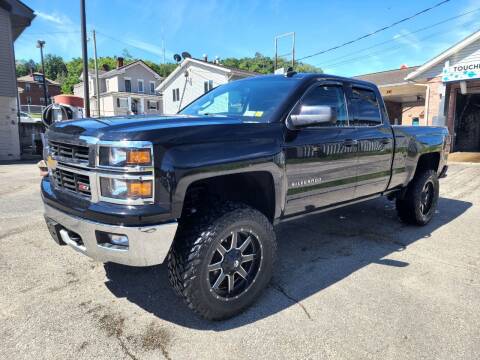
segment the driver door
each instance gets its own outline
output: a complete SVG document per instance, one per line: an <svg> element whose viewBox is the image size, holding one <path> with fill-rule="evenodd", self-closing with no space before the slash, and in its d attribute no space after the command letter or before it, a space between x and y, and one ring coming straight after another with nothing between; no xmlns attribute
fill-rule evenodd
<svg viewBox="0 0 480 360"><path fill-rule="evenodd" d="M310 87L292 112L303 105L312 106L320 105L333 107L337 114L337 120L335 124L328 123L287 131L284 151L286 160L287 188L287 200L285 208L285 215L299 213L346 201L353 199L356 181L357 153L354 139L355 129L349 127L349 119L344 84L340 82L320 82Z"/></svg>

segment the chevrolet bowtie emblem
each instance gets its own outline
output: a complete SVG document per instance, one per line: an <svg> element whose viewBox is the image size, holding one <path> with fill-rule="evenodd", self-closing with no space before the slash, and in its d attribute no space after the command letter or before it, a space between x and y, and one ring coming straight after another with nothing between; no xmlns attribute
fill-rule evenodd
<svg viewBox="0 0 480 360"><path fill-rule="evenodd" d="M55 170L57 165L57 161L54 159L49 155L47 158L47 165L49 169L54 170Z"/></svg>

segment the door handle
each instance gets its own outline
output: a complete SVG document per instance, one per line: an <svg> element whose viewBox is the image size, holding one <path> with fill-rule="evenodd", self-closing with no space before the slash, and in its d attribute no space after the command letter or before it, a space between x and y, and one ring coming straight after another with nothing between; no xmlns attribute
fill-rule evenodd
<svg viewBox="0 0 480 360"><path fill-rule="evenodd" d="M390 138L382 138L381 141L382 144L387 144L391 143L392 139Z"/></svg>
<svg viewBox="0 0 480 360"><path fill-rule="evenodd" d="M346 139L348 140L345 140L343 144L345 145L343 146L350 147L358 145L358 141L356 140L350 139Z"/></svg>

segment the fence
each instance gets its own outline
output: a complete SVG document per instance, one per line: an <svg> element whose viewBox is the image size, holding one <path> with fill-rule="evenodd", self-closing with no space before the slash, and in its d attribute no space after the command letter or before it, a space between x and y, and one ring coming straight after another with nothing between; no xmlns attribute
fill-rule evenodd
<svg viewBox="0 0 480 360"><path fill-rule="evenodd" d="M21 112L25 112L31 114L39 114L41 115L45 106L41 105L22 105L21 104L20 109Z"/></svg>

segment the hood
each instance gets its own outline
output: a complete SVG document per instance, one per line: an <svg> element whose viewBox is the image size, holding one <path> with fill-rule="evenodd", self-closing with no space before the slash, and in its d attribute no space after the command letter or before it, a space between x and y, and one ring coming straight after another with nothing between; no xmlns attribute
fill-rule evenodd
<svg viewBox="0 0 480 360"><path fill-rule="evenodd" d="M137 141L149 141L155 144L169 144L192 143L244 141L253 137L266 137L271 139L274 137L271 131L277 132L281 127L281 123L267 123L248 121L240 117L214 116L193 116L183 115L157 116L132 116L101 118L97 119L89 118L77 120L58 122L49 128L49 135L59 139L75 139L81 137L92 137L105 141L120 141L124 140Z"/></svg>
<svg viewBox="0 0 480 360"><path fill-rule="evenodd" d="M162 116L130 116L97 118L87 118L78 120L64 121L55 123L49 130L70 135L83 136L91 136L101 138L108 134L109 137L116 135L124 138L155 130L166 129L192 127L210 125L224 125L243 124L242 119L237 117L217 116L190 116L184 115Z"/></svg>

